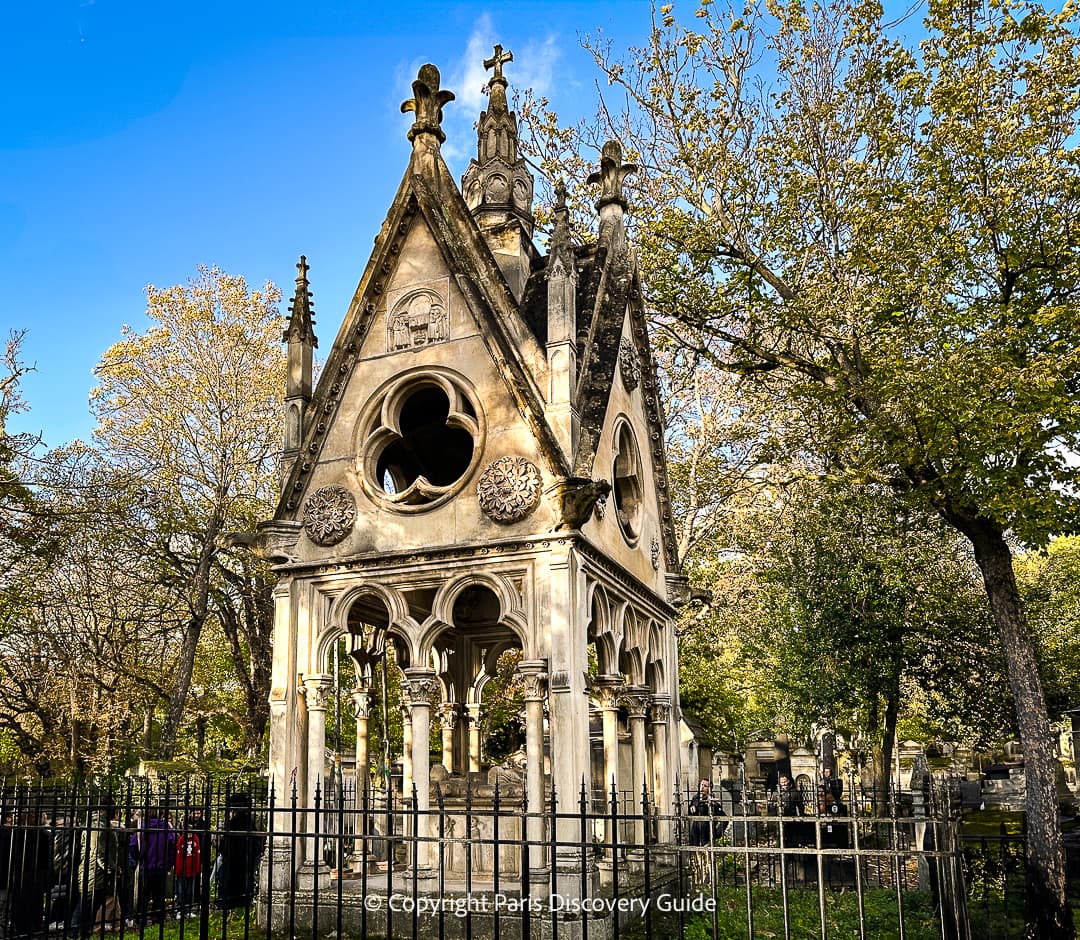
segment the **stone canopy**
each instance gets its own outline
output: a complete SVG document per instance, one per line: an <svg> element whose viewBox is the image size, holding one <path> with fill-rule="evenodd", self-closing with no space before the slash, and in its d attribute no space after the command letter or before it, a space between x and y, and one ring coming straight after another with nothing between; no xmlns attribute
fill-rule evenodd
<svg viewBox="0 0 1080 940"><path fill-rule="evenodd" d="M673 612L685 595L669 502L660 399L644 313L636 256L626 234L623 180L633 171L614 140L604 147L599 169L587 181L597 187L598 234L587 240L572 233L562 185L546 255L533 244L533 178L518 151L517 121L507 104L505 66L513 56L496 46L488 107L478 119L478 150L459 188L442 157L442 110L454 101L433 65L422 67L402 111L413 114L411 158L318 381L313 384L314 323L307 260L302 258L289 322L282 489L274 517L261 525L256 541L277 572L271 704L270 774L281 791L293 779L308 802L326 771L325 716L330 650L345 639L356 673L357 781L368 786L367 726L374 668L388 656L400 667L407 733L400 795L427 809L432 771L429 738L434 712L442 732L442 777L483 774L482 693L502 652L516 649L525 690L525 799L541 806L548 788L575 795L583 784L647 792L663 814L671 811L677 764L679 699Z"/></svg>

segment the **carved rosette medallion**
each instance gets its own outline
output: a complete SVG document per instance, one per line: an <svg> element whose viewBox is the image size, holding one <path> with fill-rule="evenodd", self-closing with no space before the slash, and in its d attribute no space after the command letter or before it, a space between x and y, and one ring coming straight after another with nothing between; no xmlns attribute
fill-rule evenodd
<svg viewBox="0 0 1080 940"><path fill-rule="evenodd" d="M623 383L628 391L632 391L639 386L641 378L641 367L640 358L632 340L625 335L620 342L619 359L620 371Z"/></svg>
<svg viewBox="0 0 1080 940"><path fill-rule="evenodd" d="M483 512L496 522L509 523L520 521L533 512L541 496L541 476L536 466L523 457L503 456L488 465L481 474L477 487L478 501Z"/></svg>
<svg viewBox="0 0 1080 940"><path fill-rule="evenodd" d="M317 489L306 501L303 517L304 528L311 540L317 544L324 546L331 546L343 540L351 530L356 518L356 504L353 496L345 487L333 485Z"/></svg>

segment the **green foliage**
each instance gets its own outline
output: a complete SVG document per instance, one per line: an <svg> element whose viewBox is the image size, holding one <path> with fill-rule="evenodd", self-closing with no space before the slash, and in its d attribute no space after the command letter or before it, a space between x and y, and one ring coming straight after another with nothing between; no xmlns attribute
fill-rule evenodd
<svg viewBox="0 0 1080 940"><path fill-rule="evenodd" d="M1067 709L1080 706L1080 569L1080 537L1066 537L1053 541L1044 552L1029 554L1018 560L1017 576L1024 599L1038 654L1050 713L1058 717Z"/></svg>
<svg viewBox="0 0 1080 940"><path fill-rule="evenodd" d="M905 43L877 0L818 3L753 1L741 6L703 4L685 25L666 7L643 45L620 60L604 42L588 46L624 108L602 103L597 122L564 133L541 105L521 108L545 172L557 178L603 137L617 136L642 172L630 182L645 294L659 329L716 366L749 379L742 388L787 405L759 440L768 460L855 483L888 487L914 510L930 510L972 542L1003 649L1028 771L1031 930L1055 938L1075 935L1065 898L1046 707L1005 532L1029 548L1080 530L1080 506L1069 456L1080 451L1080 275L1080 246L1073 231L1080 206L1080 159L1076 133L1080 94L1080 8L1070 2L1058 13L1029 0L931 0L919 49Z"/></svg>
<svg viewBox="0 0 1080 940"><path fill-rule="evenodd" d="M695 914L688 921L683 937L704 940L738 940L747 936L745 889L722 886L717 889L718 913L715 934L711 914ZM888 889L872 889L864 892L863 899L865 914L866 936L877 938L899 937L896 894ZM788 914L791 937L816 937L822 935L817 890L801 888L788 888ZM940 937L936 908L929 892L906 892L904 896L905 936L919 940L933 940ZM858 901L853 892L841 893L828 890L825 894L827 932L830 937L860 936ZM754 937L771 938L784 936L783 905L779 889L753 888Z"/></svg>

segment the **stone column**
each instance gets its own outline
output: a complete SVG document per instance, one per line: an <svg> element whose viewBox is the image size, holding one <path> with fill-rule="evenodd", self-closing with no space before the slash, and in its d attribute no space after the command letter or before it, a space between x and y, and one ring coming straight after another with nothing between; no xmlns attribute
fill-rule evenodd
<svg viewBox="0 0 1080 940"><path fill-rule="evenodd" d="M631 739L632 770L631 777L631 811L635 819L632 831L633 841L639 846L644 844L644 829L642 799L642 790L647 787L646 747L646 716L649 699L648 689L641 687L632 687L625 690L622 698L628 710Z"/></svg>
<svg viewBox="0 0 1080 940"><path fill-rule="evenodd" d="M401 707L403 727L402 762L402 797L403 805L411 805L413 783L414 779L412 757L412 751L413 733L411 715L411 702L409 696L407 683L403 680L401 684Z"/></svg>
<svg viewBox="0 0 1080 940"><path fill-rule="evenodd" d="M618 722L619 697L624 685L624 678L620 675L604 675L598 678L596 685L599 694L602 717L604 762L605 841L610 845L613 840L613 834L611 830L610 809L611 794L613 785L617 792L619 779L618 766L619 761ZM605 857L610 860L612 851L608 847L605 851Z"/></svg>
<svg viewBox="0 0 1080 940"><path fill-rule="evenodd" d="M317 787L320 795L320 807L326 807L326 798L324 773L325 753L325 717L328 694L332 688L333 678L330 674L317 673L303 675L303 693L306 699L307 715L307 753L308 761L305 800L304 805L309 808L307 830L310 834L307 844L306 856L309 863L321 866L321 859L316 858L314 833L315 827L315 797Z"/></svg>
<svg viewBox="0 0 1080 940"><path fill-rule="evenodd" d="M415 667L405 670L405 678L409 691L412 731L412 772L416 793L417 827L416 837L421 840L427 837L430 831L430 821L427 814L430 807L430 700L436 689L435 670ZM419 867L428 867L428 845L423 841L417 843L417 862Z"/></svg>
<svg viewBox="0 0 1080 940"><path fill-rule="evenodd" d="M468 772L473 773L480 772L481 750L480 740L481 720L481 702L469 702L466 707L468 723Z"/></svg>
<svg viewBox="0 0 1080 940"><path fill-rule="evenodd" d="M669 695L652 695L651 719L653 734L654 795L659 814L658 825L658 842L670 844L672 831L670 817L674 811L672 791L673 783L668 765L668 731L671 715L671 705Z"/></svg>
<svg viewBox="0 0 1080 940"><path fill-rule="evenodd" d="M451 774L455 772L455 759L454 736L457 714L455 702L445 702L440 707L442 747L442 763L447 772Z"/></svg>
<svg viewBox="0 0 1080 940"><path fill-rule="evenodd" d="M365 793L370 784L369 763L369 723L371 696L366 685L362 684L352 692L351 696L356 723L355 748L356 787L355 806L359 810L363 807ZM358 828L354 848L354 870L358 872L362 870L363 854L365 845L361 830ZM367 825L367 817L362 817L360 821L361 825Z"/></svg>
<svg viewBox="0 0 1080 940"><path fill-rule="evenodd" d="M351 692L354 714L356 722L355 748L357 796L358 805L362 798L363 792L369 784L369 750L368 727L370 711L371 696L367 687L363 685Z"/></svg>
<svg viewBox="0 0 1080 940"><path fill-rule="evenodd" d="M543 844L545 837L542 815L545 809L544 788L544 706L547 688L547 663L543 659L519 662L518 673L523 678L525 687L526 735L526 793L529 813L526 826L527 838L532 845ZM539 860L544 857L544 848L538 848L532 857Z"/></svg>

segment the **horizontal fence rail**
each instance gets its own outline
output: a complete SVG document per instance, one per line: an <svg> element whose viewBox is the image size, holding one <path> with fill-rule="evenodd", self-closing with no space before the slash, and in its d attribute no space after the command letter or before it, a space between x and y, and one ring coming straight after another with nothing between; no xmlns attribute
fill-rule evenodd
<svg viewBox="0 0 1080 940"><path fill-rule="evenodd" d="M1018 864L1013 847L961 845L947 798L877 803L852 791L836 802L754 799L738 790L720 792L702 815L690 815L692 793L683 793L669 812L660 812L648 795L581 790L567 798L548 789L543 805L530 807L521 786L472 786L451 780L433 787L429 809L380 790L316 785L311 801L302 801L295 785L283 796L257 780L229 784L128 782L112 788L4 786L0 791L0 900L4 937L274 938L299 936L516 938L723 937L882 937L949 940L1012 934L982 932L981 924L1022 907L1001 871ZM977 933L970 927L968 880L974 887L971 900Z"/></svg>

